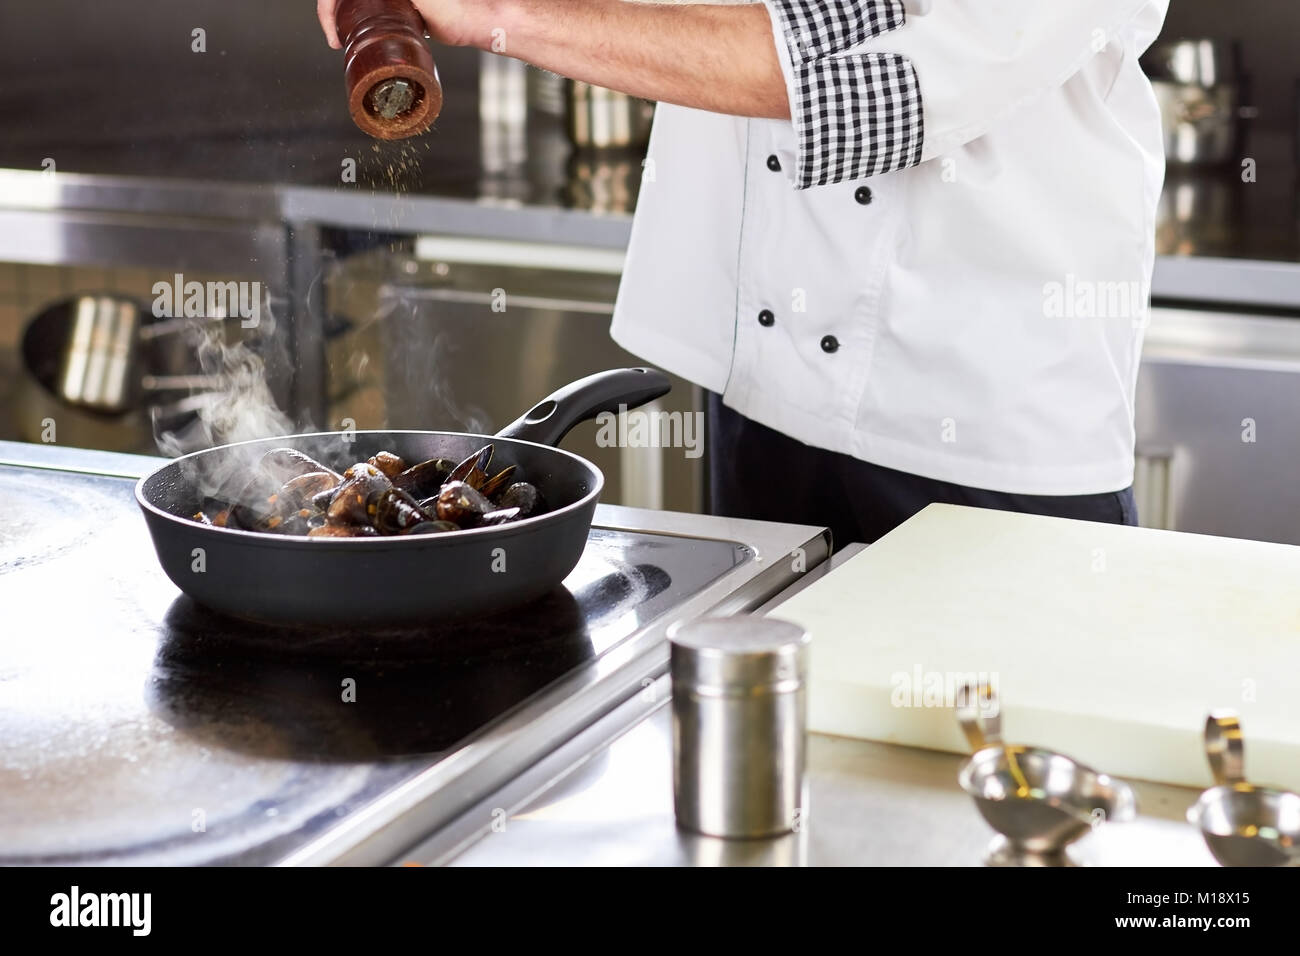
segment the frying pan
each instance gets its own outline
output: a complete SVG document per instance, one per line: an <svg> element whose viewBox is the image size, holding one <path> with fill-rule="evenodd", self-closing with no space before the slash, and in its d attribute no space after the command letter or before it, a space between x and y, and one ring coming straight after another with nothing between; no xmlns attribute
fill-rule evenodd
<svg viewBox="0 0 1300 956"><path fill-rule="evenodd" d="M327 432L257 440L212 448L176 459L141 479L135 492L163 570L176 586L203 606L237 617L278 624L376 626L432 622L501 610L539 598L560 583L580 560L603 482L600 470L578 455L553 447L577 424L623 407L636 407L670 391L665 375L647 367L600 372L559 389L494 436L452 432L412 431ZM436 456L461 461L489 442L494 443L493 472L511 464L543 494L545 512L510 524L430 535L357 538L309 538L207 526L189 518L218 487L242 487L265 452L277 447L294 447L339 470L385 449L413 464Z"/></svg>

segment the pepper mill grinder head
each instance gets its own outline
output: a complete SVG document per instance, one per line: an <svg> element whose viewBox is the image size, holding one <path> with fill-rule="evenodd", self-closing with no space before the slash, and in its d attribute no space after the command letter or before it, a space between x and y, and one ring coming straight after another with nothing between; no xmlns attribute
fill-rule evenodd
<svg viewBox="0 0 1300 956"><path fill-rule="evenodd" d="M427 131L441 110L442 92L433 58L424 40L424 22L409 0L339 0L335 14L345 57L345 77L350 113L357 126L372 137L389 140L405 138Z"/></svg>

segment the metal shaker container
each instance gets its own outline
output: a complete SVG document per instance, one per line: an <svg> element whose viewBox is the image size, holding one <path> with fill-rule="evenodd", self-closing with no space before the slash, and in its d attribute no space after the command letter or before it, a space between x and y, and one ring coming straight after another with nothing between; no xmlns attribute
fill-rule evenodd
<svg viewBox="0 0 1300 956"><path fill-rule="evenodd" d="M798 830L802 813L806 742L808 635L800 626L775 618L741 616L698 619L670 629L675 813L679 826L708 835L740 838L774 836Z"/></svg>

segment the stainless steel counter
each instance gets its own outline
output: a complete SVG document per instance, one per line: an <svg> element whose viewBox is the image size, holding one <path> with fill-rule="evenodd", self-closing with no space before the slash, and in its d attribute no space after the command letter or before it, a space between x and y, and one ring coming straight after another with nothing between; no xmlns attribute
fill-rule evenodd
<svg viewBox="0 0 1300 956"><path fill-rule="evenodd" d="M371 865L405 858L405 850L431 833L439 845L457 845L474 838L484 801L494 804L503 794L537 786L536 780L552 779L553 768L566 767L598 749L597 742L619 732L641 716L654 699L651 689L668 664L667 628L675 621L708 613L729 614L754 610L800 577L789 557L798 550L807 568L816 568L827 558L827 533L818 528L600 505L595 522L600 527L655 529L657 535L744 542L754 556L672 610L646 624L595 663L555 682L497 722L452 757L378 799L351 818L286 858L282 865Z"/></svg>
<svg viewBox="0 0 1300 956"><path fill-rule="evenodd" d="M187 815L177 846L156 840L109 843L101 855L115 858L173 849L192 861L219 858L372 864L389 861L431 832L456 840L467 805L532 779L539 766L566 761L575 746L590 754L590 727L611 728L611 714L627 715L667 666L666 628L678 618L752 610L797 580L802 567L789 560L795 550L814 568L827 557L827 533L820 528L598 506L595 537L653 537L639 558L613 558L643 577L582 573L567 579L569 606L591 597L573 642L562 639L573 618L564 601L507 623L496 646L484 622L415 631L406 658L365 632L351 651L347 633L316 632L315 652L294 657L294 638L209 617L180 596L158 569L125 480L153 469L160 459L0 441L0 458L11 486L49 488L6 516L1 579L13 594L36 595L14 621L40 618L40 627L17 627L36 643L9 648L15 700L31 699L10 714L6 730L27 729L8 769L31 776L8 790L9 822L27 835L40 827L17 813L46 805L31 793L47 786L48 764L64 770L62 793L82 794L96 773L118 774L97 810L113 809L130 824L144 799L120 799L134 785L158 800L160 778L170 787L196 786L192 766L217 774L234 817L278 818L278 804L257 787L297 761L306 774L342 775L350 790L323 790L304 777L303 789L314 801L310 827L296 816L282 843L212 847L191 841ZM347 658L375 671L365 677L376 703L351 714L377 723L340 727L317 714L319 682L333 682ZM44 835L57 835L63 856L83 860L87 844L115 838L96 814L77 813L82 839L65 838L66 820L44 818ZM41 588L59 592L69 575L84 581L92 600L50 611ZM115 663L112 671L64 671L77 639ZM508 669L473 669L504 662L510 649L536 650L513 679ZM12 854L45 860L50 850L42 844ZM77 507L98 507L90 532ZM112 575L97 574L110 550L117 562ZM229 835L212 803L211 830ZM243 632L243 643L216 650L213 646ZM440 684L456 673L466 676L461 689ZM537 640L553 622L561 640ZM410 652L414 645L430 650L426 660ZM175 820L160 812L159 821L175 830ZM358 784L373 766L373 786ZM173 761L153 767L150 754ZM56 486L55 477L82 484Z"/></svg>
<svg viewBox="0 0 1300 956"><path fill-rule="evenodd" d="M601 506L596 523L607 527L652 528L659 534L745 541L754 555L672 612L649 622L610 655L556 683L477 738L446 765L437 765L380 797L287 858L288 863L452 862L458 865L515 864L909 864L974 865L980 862L991 835L955 782L960 756L819 735L811 736L806 826L796 835L774 840L732 842L680 833L672 810L665 630L671 620L699 614L770 610L844 558L824 559L825 540L816 529ZM1205 865L1212 862L1198 835L1182 818L1196 794L1189 789L1137 782L1141 816L1136 823L1105 827L1076 846L1078 862L1105 865ZM136 476L157 462L150 458L0 442L0 462L111 476ZM808 571L796 577L787 558L794 548L806 549Z"/></svg>
<svg viewBox="0 0 1300 956"><path fill-rule="evenodd" d="M397 861L456 865L879 865L980 866L994 836L956 782L963 756L875 742L810 734L803 823L800 832L775 839L724 840L678 830L673 812L671 771L670 680L664 675L511 784L467 810L454 828L411 849ZM1134 823L1103 826L1069 849L1071 861L1084 866L1207 866L1215 864L1198 832L1185 822L1185 812L1199 794L1193 789L1131 780L1140 812ZM865 547L853 544L805 573L797 582L759 607L758 613L780 612L778 606Z"/></svg>
<svg viewBox="0 0 1300 956"><path fill-rule="evenodd" d="M674 865L967 866L980 865L993 834L956 783L961 756L858 740L811 734L804 829L779 839L729 841L683 832L676 827L672 806L671 747L667 677L646 692L661 696L651 715L516 806L497 804L480 811L483 820L474 841L455 848L431 842L403 856L404 861L458 865ZM1141 816L1133 823L1104 826L1070 849L1076 863L1092 866L1206 866L1215 864L1196 830L1182 816L1197 796L1196 790L1135 781Z"/></svg>

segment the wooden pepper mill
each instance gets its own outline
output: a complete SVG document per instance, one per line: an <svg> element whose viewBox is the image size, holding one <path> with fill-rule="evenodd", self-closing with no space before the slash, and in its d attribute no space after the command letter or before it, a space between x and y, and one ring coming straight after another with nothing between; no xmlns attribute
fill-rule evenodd
<svg viewBox="0 0 1300 956"><path fill-rule="evenodd" d="M372 137L391 140L409 137L426 131L440 112L443 97L434 61L424 39L424 22L409 0L339 0L336 9L336 20L345 55L345 78L350 112L357 126Z"/></svg>

